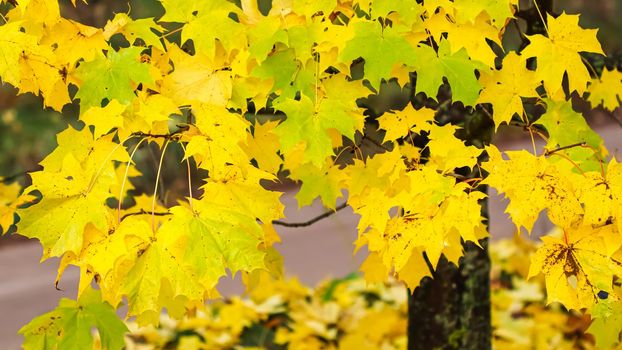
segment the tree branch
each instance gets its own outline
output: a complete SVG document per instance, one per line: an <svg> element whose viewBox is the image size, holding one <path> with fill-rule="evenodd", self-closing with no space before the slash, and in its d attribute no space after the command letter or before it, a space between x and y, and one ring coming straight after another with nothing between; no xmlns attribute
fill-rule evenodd
<svg viewBox="0 0 622 350"><path fill-rule="evenodd" d="M568 149L578 147L583 147L587 146L587 143L585 142L580 142L578 143L577 143L565 146L559 147L555 149L551 150L545 150L544 155L545 156L549 156L557 152Z"/></svg>
<svg viewBox="0 0 622 350"><path fill-rule="evenodd" d="M121 221L127 217L131 216L142 215L151 215L153 214L149 211L146 211L142 209L140 211L136 212L128 213L124 215L121 217ZM154 212L153 215L156 216L162 216L173 215L169 212Z"/></svg>
<svg viewBox="0 0 622 350"><path fill-rule="evenodd" d="M348 206L347 202L345 202L338 206L333 210L330 210L311 219L307 221L303 222L296 222L292 223L280 221L276 220L272 222L272 224L287 227L293 227L293 228L309 226L317 222L334 214Z"/></svg>
<svg viewBox="0 0 622 350"><path fill-rule="evenodd" d="M141 131L136 132L132 133L132 136L144 137L155 138L162 138L168 140L177 141L181 136L181 134L189 129L189 125L178 125L176 126L180 129L171 133L161 134L157 134L145 133Z"/></svg>

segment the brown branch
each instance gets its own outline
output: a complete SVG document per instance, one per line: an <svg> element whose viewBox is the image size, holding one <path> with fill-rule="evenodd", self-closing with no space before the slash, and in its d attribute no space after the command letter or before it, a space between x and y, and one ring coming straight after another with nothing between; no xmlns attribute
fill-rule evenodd
<svg viewBox="0 0 622 350"><path fill-rule="evenodd" d="M141 131L135 132L131 134L133 136L153 138L160 138L168 140L177 141L181 136L183 132L188 130L190 126L186 125L178 125L176 126L180 129L171 133L162 134L158 134L146 133Z"/></svg>
<svg viewBox="0 0 622 350"><path fill-rule="evenodd" d="M136 212L128 213L124 215L121 217L121 221L127 217L131 216L142 215L146 215L163 216L172 215L172 213L168 212L156 212L152 213L152 212L141 209L140 211Z"/></svg>
<svg viewBox="0 0 622 350"><path fill-rule="evenodd" d="M551 150L547 150L544 152L544 156L549 156L557 152L568 149L578 147L584 147L588 144L585 142L580 142L578 143L573 144L565 146L564 146Z"/></svg>
<svg viewBox="0 0 622 350"><path fill-rule="evenodd" d="M296 222L292 223L280 221L276 220L272 222L272 224L287 227L293 227L293 228L309 226L317 222L334 214L348 206L347 202L345 202L338 206L333 210L330 210L311 219L307 221L303 222Z"/></svg>

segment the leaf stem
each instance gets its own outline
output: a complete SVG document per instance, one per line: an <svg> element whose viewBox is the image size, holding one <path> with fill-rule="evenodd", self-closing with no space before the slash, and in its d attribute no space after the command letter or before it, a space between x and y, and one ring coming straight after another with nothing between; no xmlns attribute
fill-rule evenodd
<svg viewBox="0 0 622 350"><path fill-rule="evenodd" d="M98 170L91 181L87 190L86 193L89 193L92 189L101 172L107 163L113 153L115 153L118 148L131 138L136 137L136 135L130 135L125 139L117 144L113 149L106 157Z"/></svg>
<svg viewBox="0 0 622 350"><path fill-rule="evenodd" d="M167 139L163 147L160 158L155 182L154 191L152 202L151 219L152 217L152 231L155 232L155 207L157 195L158 185L159 185L161 172L164 156L170 140Z"/></svg>
<svg viewBox="0 0 622 350"><path fill-rule="evenodd" d="M188 180L188 185L189 205L191 210L194 214L193 203L192 186L191 173L190 158L186 157L187 170ZM184 152L184 156L186 156L186 149L183 143L179 143L182 148Z"/></svg>
<svg viewBox="0 0 622 350"><path fill-rule="evenodd" d="M537 2L537 0L533 0L533 2L538 13L538 15L539 15L548 37L550 38L550 34L548 28L548 26L545 19L544 18Z"/></svg>
<svg viewBox="0 0 622 350"><path fill-rule="evenodd" d="M136 152L139 148L143 141L147 140L147 138L142 138L136 145L131 154L126 166L124 176L120 190L118 201L118 211L117 215L118 219L118 223L120 223L122 218L120 213L121 211L122 202L125 185L128 177L129 171L130 166L132 162L132 160Z"/></svg>

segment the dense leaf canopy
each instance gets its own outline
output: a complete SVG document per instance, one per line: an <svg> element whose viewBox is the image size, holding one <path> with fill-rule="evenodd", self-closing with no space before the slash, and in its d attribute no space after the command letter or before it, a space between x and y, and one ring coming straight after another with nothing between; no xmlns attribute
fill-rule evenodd
<svg viewBox="0 0 622 350"><path fill-rule="evenodd" d="M129 316L136 316L140 325L157 323L163 307L175 318L203 306L206 300L218 295L216 288L221 277L240 272L251 289L263 274L280 275L280 260L272 245L280 239L272 224L284 215L280 192L265 184L287 178L300 182L299 205L309 204L317 197L330 209L342 195L360 219L356 247L368 246L369 256L361 268L369 281L379 282L391 275L415 289L423 276L430 276L442 255L455 264L463 254L463 241L477 242L488 235L479 204L486 196L478 186L487 184L510 198L509 213L517 228L530 230L542 210L560 228L558 236L548 236L532 261L530 275L545 274L549 300L603 318L621 308L614 279L620 276L622 234L622 165L609 156L601 139L572 108L571 95L587 94L589 101L611 109L619 105L620 73L605 71L601 79L584 64L581 52L603 54L594 29L579 27L579 14L548 15L545 35L529 35L521 52L504 50L501 39L518 6L518 1L423 1L273 1L269 11L260 12L256 2L162 0L163 17L136 19L121 13L100 29L62 17L57 0L2 1L10 9L0 30L0 78L23 92L42 96L44 105L61 112L68 103L78 104L83 128L70 127L58 135L58 147L41 162L43 170L31 173L32 185L20 192L7 186L0 223L6 232L14 211L19 216L18 233L41 241L45 257L62 257L58 278L69 264L81 268L78 303L63 302L55 312L41 316L22 330L31 348L62 348L70 337L84 348L93 341L85 327L97 326L105 347L116 350L123 327L102 326L100 317L127 300ZM202 184L189 184L189 196L168 209L157 195L158 180L152 196L134 197L127 175L141 176L132 159L136 151L151 142L160 146L162 158L171 147L181 147L190 172L201 172ZM436 100L484 110L496 128L510 123L547 142L545 149L510 152L463 142L464 124L449 124ZM430 106L412 104L374 119L361 103L389 84L414 85L414 93L426 95ZM360 151L368 128L378 121L381 129L373 153ZM595 336L608 338L619 329L595 326ZM539 120L526 112L526 105L547 109ZM94 280L100 292L89 289ZM267 123L259 114L273 116ZM440 98L450 90L451 100Z"/></svg>

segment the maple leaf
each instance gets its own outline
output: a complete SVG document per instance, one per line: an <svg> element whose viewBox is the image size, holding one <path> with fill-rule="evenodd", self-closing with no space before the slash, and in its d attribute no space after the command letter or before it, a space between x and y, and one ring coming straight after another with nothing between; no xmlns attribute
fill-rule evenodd
<svg viewBox="0 0 622 350"><path fill-rule="evenodd" d="M622 98L622 73L616 70L610 71L604 68L601 77L593 80L588 88L588 94L589 92L588 100L591 104L593 108L600 105L609 110L612 111L620 106L620 98Z"/></svg>
<svg viewBox="0 0 622 350"><path fill-rule="evenodd" d="M134 47L120 49L119 51L109 50L107 56L101 56L92 61L81 63L75 73L77 78L80 79L80 87L75 97L80 99L80 107L82 111L86 111L91 107L101 107L102 100L106 99L110 100L115 99L123 104L127 104L135 98L135 84L146 83L152 83L153 79L150 73L148 64L139 62L140 53L144 48Z"/></svg>
<svg viewBox="0 0 622 350"><path fill-rule="evenodd" d="M434 120L435 111L428 108L422 108L416 111L411 104L408 104L402 111L388 112L381 116L378 120L382 129L386 130L385 139L390 140L395 140L408 134L411 129L429 131L429 122L433 122Z"/></svg>
<svg viewBox="0 0 622 350"><path fill-rule="evenodd" d="M515 6L518 6L518 0L475 0L455 0L453 5L456 9L455 13L456 17L460 22L473 21L483 12L488 14L492 23L492 25L500 29L504 27L508 18L513 18L513 10Z"/></svg>
<svg viewBox="0 0 622 350"><path fill-rule="evenodd" d="M200 105L193 109L196 120L196 133L188 133L189 141L185 149L185 158L193 157L200 167L208 170L212 179L229 179L234 177L238 174L232 171L238 167L249 168L250 162L241 146L242 140L246 139L248 123L239 114L230 112L222 106L208 105Z"/></svg>
<svg viewBox="0 0 622 350"><path fill-rule="evenodd" d="M420 285L420 281L425 277L432 277L432 272L431 272L427 262L424 258L423 253L417 249L413 249L410 256L408 261L401 269L397 271L396 276L399 280L403 281L410 290L413 290Z"/></svg>
<svg viewBox="0 0 622 350"><path fill-rule="evenodd" d="M25 189L23 193L29 193L37 189L43 197L39 203L17 211L20 218L18 225L20 233L28 237L38 237L44 248L44 256L60 256L67 251L78 253L82 246L84 228L89 223L103 231L107 231L110 215L108 208L105 204L106 199L112 196L110 188L116 185L117 179L112 160L126 161L129 157L123 148L111 141L112 135L95 140L87 128L79 131L69 128L58 136L59 147L41 162L45 170L31 173L32 185Z"/></svg>
<svg viewBox="0 0 622 350"><path fill-rule="evenodd" d="M0 56L0 75L3 80L15 86L18 86L21 77L20 70L18 63L25 50L34 50L37 44L37 37L33 35L28 34L21 31L21 24L18 22L13 22L0 26L0 44L3 50Z"/></svg>
<svg viewBox="0 0 622 350"><path fill-rule="evenodd" d="M403 179L403 175L406 171L406 166L402 160L400 152L393 150L393 151L375 155L365 161L355 160L354 165L346 168L348 177L346 182L348 193L348 203L355 213L361 216L358 225L359 232L364 232L371 227L383 233L390 218L389 211L398 205L394 197L400 189L407 189L407 186L392 186L393 183Z"/></svg>
<svg viewBox="0 0 622 350"><path fill-rule="evenodd" d="M108 350L123 349L125 345L124 334L129 331L126 326L117 316L114 309L108 304L102 301L99 291L89 289L76 301L65 298L61 299L58 305L54 310L39 316L18 331L25 337L23 346L25 350L46 349L89 349L94 347L94 338L92 334L92 328L97 328L101 342L101 348Z"/></svg>
<svg viewBox="0 0 622 350"><path fill-rule="evenodd" d="M283 217L284 206L279 200L281 193L265 189L259 183L262 177L272 179L271 175L258 171L249 170L245 175L240 174L239 176L232 175L236 170L230 170L230 174L226 179L209 181L201 188L204 192L203 196L230 208L232 210L259 220L264 223L269 223ZM256 205L259 201L263 205Z"/></svg>
<svg viewBox="0 0 622 350"><path fill-rule="evenodd" d="M66 78L65 73L67 68L57 64L55 56L49 48L44 45L30 52L24 51L20 57L19 63L20 75L20 80L19 85L20 93L31 92L38 96L40 92L44 99L44 105L51 107L60 112L63 106L70 102Z"/></svg>
<svg viewBox="0 0 622 350"><path fill-rule="evenodd" d="M463 141L454 136L458 128L450 124L439 126L432 123L429 127L430 132L428 136L430 140L428 144L430 151L430 161L438 167L442 172L452 171L456 168L465 167L473 168L477 162L477 157L481 154L482 150L472 146L466 146Z"/></svg>
<svg viewBox="0 0 622 350"><path fill-rule="evenodd" d="M192 56L182 51L178 46L172 44L167 46L169 55L175 67L173 71L166 75L163 79L161 85L160 93L172 99L176 105L181 106L196 103L205 103L226 106L231 96L232 86L231 73L224 69L220 69L208 58L199 54Z"/></svg>
<svg viewBox="0 0 622 350"><path fill-rule="evenodd" d="M229 52L235 49L240 49L245 48L247 44L243 25L233 20L229 14L238 14L240 9L227 1L221 1L219 2L206 2L202 4L200 9L193 11L183 28L181 34L183 43L191 39L197 53L203 54L211 58L216 54L216 43L222 45L225 50Z"/></svg>
<svg viewBox="0 0 622 350"><path fill-rule="evenodd" d="M141 117L150 125L156 122L163 121L168 121L170 116L174 114L180 114L180 110L175 104L172 99L167 96L160 94L152 94L140 92L138 94L138 109L135 114Z"/></svg>
<svg viewBox="0 0 622 350"><path fill-rule="evenodd" d="M470 60L465 50L460 50L452 54L450 48L449 41L443 40L439 43L438 54L430 46L424 45L419 45L415 50L415 56L417 58L413 65L417 71L416 92L425 92L428 97L436 97L439 88L443 83L443 78L446 78L451 88L453 101L462 101L465 105L471 105L475 104L481 87L475 75L475 70L480 69L484 69L485 65Z"/></svg>
<svg viewBox="0 0 622 350"><path fill-rule="evenodd" d="M61 19L60 12L60 7L58 1L54 0L25 0L18 3L16 10L20 12L19 20L23 21L30 26L34 24L38 25L43 24L46 26L52 26ZM13 21L13 16L10 17Z"/></svg>
<svg viewBox="0 0 622 350"><path fill-rule="evenodd" d="M544 209L548 209L548 215L552 222L563 227L570 227L580 219L584 211L577 197L572 185L572 174L569 169L557 166L542 155L538 157L524 151L509 151L505 152L509 159L505 161L496 147L492 146L485 149L491 159L482 165L490 174L482 183L488 184L511 199L506 211L518 229L525 227L529 233L539 213Z"/></svg>
<svg viewBox="0 0 622 350"><path fill-rule="evenodd" d="M75 21L61 18L53 27L49 28L45 36L41 37L40 44L49 46L55 54L55 58L59 63L59 65L66 68L68 76L72 73L77 62L81 60L92 61L101 54L102 50L106 50L109 46L106 41L106 37L101 29L85 25Z"/></svg>
<svg viewBox="0 0 622 350"><path fill-rule="evenodd" d="M274 131L279 122L275 121L267 121L263 123L255 122L253 129L253 134L248 134L246 143L241 145L242 148L250 158L254 159L258 164L259 168L274 174L278 172L283 161L278 154L280 147L278 135Z"/></svg>
<svg viewBox="0 0 622 350"><path fill-rule="evenodd" d="M524 110L521 97L529 98L538 96L536 89L539 85L535 76L535 72L527 70L525 62L514 52L510 52L504 57L502 69L493 71L489 74L483 74L480 78L483 88L477 101L479 103L491 103L493 108L493 118L497 128L504 122L509 124L514 115L523 116Z"/></svg>
<svg viewBox="0 0 622 350"><path fill-rule="evenodd" d="M143 244L135 246L118 265L113 277L119 282L119 295L127 295L129 302L128 315L138 315L139 324L156 321L162 307L178 308L176 299L179 295L188 299L184 304L197 306L203 303L206 296L210 296L220 277L224 276L226 267L234 274L238 271L249 271L264 268L264 253L259 246L263 232L255 219L235 212L219 204L203 200L192 202L198 214L180 206L171 208L172 217L161 226L154 234L146 224L136 227L144 238Z"/></svg>
<svg viewBox="0 0 622 350"><path fill-rule="evenodd" d="M118 128L123 126L123 117L122 113L125 111L127 106L120 103L117 100L113 99L104 107L94 106L85 111L79 118L88 125L94 125L94 137L97 138L107 133L114 128Z"/></svg>
<svg viewBox="0 0 622 350"><path fill-rule="evenodd" d="M585 307L590 307L597 302L599 291L612 292L613 275L622 272L618 263L613 262L606 252L605 243L601 235L617 234L608 227L594 230L590 227L578 227L574 228L564 229L562 237L545 236L540 238L544 243L532 257L528 279L541 273L545 276L548 303L558 301L569 309L579 310Z"/></svg>
<svg viewBox="0 0 622 350"><path fill-rule="evenodd" d="M386 279L390 271L384 264L382 259L380 255L376 252L371 252L366 258L361 265L359 269L362 273L367 283L383 283Z"/></svg>
<svg viewBox="0 0 622 350"><path fill-rule="evenodd" d="M585 211L583 219L583 223L597 226L601 226L614 218L619 231L622 232L622 215L622 197L622 166L613 157L607 166L605 175L599 171L584 172L584 176L578 178L577 185L577 194L584 207ZM616 250L616 245L608 245L608 249L608 253L613 253L610 249Z"/></svg>
<svg viewBox="0 0 622 350"><path fill-rule="evenodd" d="M390 73L394 65L411 63L416 55L414 49L400 34L397 30L390 27L383 28L380 23L374 22L357 22L351 24L354 28L355 34L353 38L348 42L340 54L340 61L351 61L360 57L365 60L364 72L365 78L370 82L371 86L378 90L382 79L387 79L391 77Z"/></svg>
<svg viewBox="0 0 622 350"><path fill-rule="evenodd" d="M599 54L604 54L596 36L597 29L582 29L578 24L580 15L569 15L563 13L555 19L547 13L548 37L538 34L527 37L530 43L521 53L524 58L537 57L537 63L536 76L542 81L550 96L555 95L562 87L562 80L565 72L568 76L570 92L575 91L581 93L585 92L587 84L591 79L587 68L583 63L579 52L591 52Z"/></svg>
<svg viewBox="0 0 622 350"><path fill-rule="evenodd" d="M304 95L298 100L288 98L284 99L280 98L274 102L273 107L277 110L283 111L287 116L286 120L277 126L275 132L279 137L283 151L288 153L301 141L305 143L305 158L320 168L327 157L333 154L333 145L328 129L335 129L345 136L352 139L356 130L361 130L363 125L364 117L355 102L356 98L364 96L366 89L358 83L346 81L343 75L325 81L322 86L324 90L319 92L315 103L310 97Z"/></svg>
<svg viewBox="0 0 622 350"><path fill-rule="evenodd" d="M40 191L43 195L43 199L37 204L24 209L17 210L20 220L17 226L21 234L31 238L35 237L40 240L45 250L44 256L60 256L67 251L77 252L81 249L84 229L87 224L91 223L100 229L105 231L107 227L109 214L104 202L110 195L106 189L99 186L93 190L89 190L92 177L92 173L87 173L72 155L66 155L60 172L53 172L49 171L32 173L33 185L24 191L28 193L35 189ZM109 182L103 182L100 178L99 185L110 186Z"/></svg>
<svg viewBox="0 0 622 350"><path fill-rule="evenodd" d="M103 34L107 41L115 34L121 33L127 40L130 44L134 44L137 39L141 39L146 46L152 46L164 50L160 37L152 31L164 32L164 28L156 23L153 19L149 18L139 19L134 20L124 13L117 13L114 18L106 23Z"/></svg>
<svg viewBox="0 0 622 350"><path fill-rule="evenodd" d="M615 344L619 343L619 335L622 330L622 304L619 296L612 293L607 295L606 300L600 300L589 310L592 320L590 326L586 331L594 336L596 345L598 348L605 349L609 349L613 348Z"/></svg>
<svg viewBox="0 0 622 350"><path fill-rule="evenodd" d="M343 196L341 190L346 176L344 172L337 166L333 166L330 162L323 167L319 168L309 163L292 170L292 178L303 182L296 196L299 208L311 204L315 198L320 197L324 205L331 209L335 209L337 199ZM318 174L324 174L319 177Z"/></svg>
<svg viewBox="0 0 622 350"><path fill-rule="evenodd" d="M559 152L573 160L585 170L593 170L600 169L600 159L604 158L599 150L603 144L603 140L587 123L583 115L574 111L570 101L557 101L549 99L543 99L547 106L547 111L534 123L543 125L546 129L549 136L546 147L551 150L560 147L576 144L585 144L587 147L575 147ZM574 130L570 134L568 130Z"/></svg>
<svg viewBox="0 0 622 350"><path fill-rule="evenodd" d="M5 235L15 220L15 213L18 207L36 199L36 197L31 195L26 194L20 195L21 189L20 184L16 182L11 184L0 183L0 228Z"/></svg>
<svg viewBox="0 0 622 350"><path fill-rule="evenodd" d="M439 43L445 33L447 40L450 44L452 54L464 48L472 60L480 61L489 67L494 67L496 55L490 46L488 41L495 43L500 47L502 46L497 28L487 23L484 16L479 16L471 22L463 23L457 23L448 17L445 11L440 11L424 22L427 30L432 33L432 37Z"/></svg>

